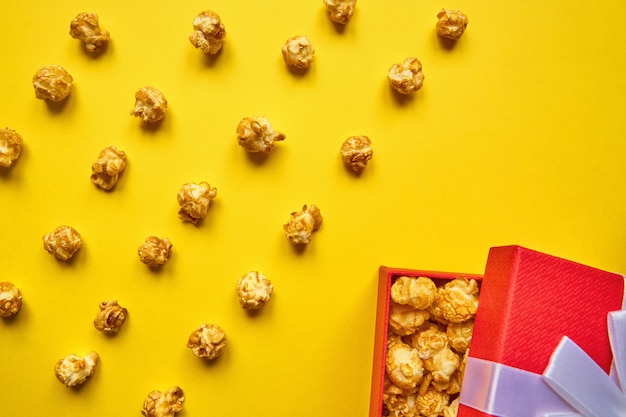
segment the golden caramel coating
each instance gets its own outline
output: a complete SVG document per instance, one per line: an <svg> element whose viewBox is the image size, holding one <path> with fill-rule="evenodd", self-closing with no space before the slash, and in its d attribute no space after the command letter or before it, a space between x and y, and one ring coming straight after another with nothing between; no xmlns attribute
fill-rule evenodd
<svg viewBox="0 0 626 417"><path fill-rule="evenodd" d="M210 10L206 10L197 15L194 19L193 24L194 32L191 33L189 37L190 42L197 48L202 50L206 54L217 54L224 44L226 33L225 27L219 15L215 12Z"/></svg>
<svg viewBox="0 0 626 417"><path fill-rule="evenodd" d="M100 310L93 323L94 327L98 330L108 334L118 333L126 318L128 313L126 308L120 306L116 300L109 301L104 301L99 304Z"/></svg>
<svg viewBox="0 0 626 417"><path fill-rule="evenodd" d="M448 324L446 331L451 347L457 352L461 354L465 353L468 348L471 341L473 330L474 324L474 320L468 320L468 321L457 323L452 323Z"/></svg>
<svg viewBox="0 0 626 417"><path fill-rule="evenodd" d="M429 277L409 277L403 276L397 278L392 285L390 295L393 301L400 304L407 304L415 308L425 310L434 302L437 292L437 288L434 282Z"/></svg>
<svg viewBox="0 0 626 417"><path fill-rule="evenodd" d="M99 355L95 352L89 352L84 358L74 354L70 354L58 361L55 366L54 370L56 378L67 387L73 387L82 384L94 373L99 360Z"/></svg>
<svg viewBox="0 0 626 417"><path fill-rule="evenodd" d="M177 200L180 207L178 214L180 219L184 221L188 221L195 224L206 217L211 200L215 199L217 195L217 189L212 187L206 182L188 183L182 185L177 195Z"/></svg>
<svg viewBox="0 0 626 417"><path fill-rule="evenodd" d="M61 225L51 232L43 236L43 241L44 249L57 258L66 261L73 257L77 250L81 247L82 243L81 235L74 228L65 225Z"/></svg>
<svg viewBox="0 0 626 417"><path fill-rule="evenodd" d="M389 329L395 334L401 336L413 335L429 318L430 316L428 312L423 310L419 310L409 305L398 304L392 301L390 304L389 319Z"/></svg>
<svg viewBox="0 0 626 417"><path fill-rule="evenodd" d="M114 146L110 146L102 149L96 162L92 164L92 173L90 177L91 181L97 186L105 190L110 190L115 186L119 178L119 176L126 166L126 155L124 151L119 150Z"/></svg>
<svg viewBox="0 0 626 417"><path fill-rule="evenodd" d="M284 61L288 65L300 69L306 69L314 59L315 50L309 40L306 36L295 36L286 40L286 41L281 50Z"/></svg>
<svg viewBox="0 0 626 417"><path fill-rule="evenodd" d="M383 402L388 412L390 417L421 417L416 406L416 394L407 394L403 395L399 394L390 394L388 395L383 395Z"/></svg>
<svg viewBox="0 0 626 417"><path fill-rule="evenodd" d="M443 417L456 417L458 414L459 403L460 399L458 397L452 401L443 411Z"/></svg>
<svg viewBox="0 0 626 417"><path fill-rule="evenodd" d="M448 386L445 391L449 394L457 394L461 392L462 384L469 350L467 350L461 359L458 367L456 371L452 375Z"/></svg>
<svg viewBox="0 0 626 417"><path fill-rule="evenodd" d="M441 309L441 314L444 319L452 323L457 323L469 320L475 316L478 305L479 290L477 282L473 279L469 280L465 278L457 278L438 288L436 302L436 306Z"/></svg>
<svg viewBox="0 0 626 417"><path fill-rule="evenodd" d="M19 312L22 306L22 297L20 292L18 288L13 284L9 282L0 282L0 317L9 317L13 316Z"/></svg>
<svg viewBox="0 0 626 417"><path fill-rule="evenodd" d="M227 344L226 334L221 327L213 324L203 324L191 334L187 343L187 347L191 349L194 355L198 357L213 360L222 354Z"/></svg>
<svg viewBox="0 0 626 417"><path fill-rule="evenodd" d="M14 161L18 159L22 150L23 142L21 135L14 130L7 128L0 129L0 167L10 167Z"/></svg>
<svg viewBox="0 0 626 417"><path fill-rule="evenodd" d="M320 211L318 207L313 204L309 207L305 204L301 212L292 212L290 220L282 226L291 244L296 245L305 244L309 243L313 232L319 228L323 219Z"/></svg>
<svg viewBox="0 0 626 417"><path fill-rule="evenodd" d="M110 36L109 32L100 28L98 15L94 13L83 13L78 14L71 22L70 27L70 35L74 38L83 41L85 48L88 52L99 52L104 45L110 40Z"/></svg>
<svg viewBox="0 0 626 417"><path fill-rule="evenodd" d="M163 93L154 87L150 86L146 86L139 89L135 94L135 105L129 114L141 118L144 123L153 123L162 120L165 116L168 104Z"/></svg>
<svg viewBox="0 0 626 417"><path fill-rule="evenodd" d="M418 411L425 417L437 417L441 416L450 403L450 397L447 393L438 391L434 389L429 389L426 393L417 397L416 404Z"/></svg>
<svg viewBox="0 0 626 417"><path fill-rule="evenodd" d="M371 145L371 140L366 136L352 136L345 140L342 145L340 151L343 162L351 167L353 171L360 172L364 170L368 162L373 157L373 151Z"/></svg>
<svg viewBox="0 0 626 417"><path fill-rule="evenodd" d="M450 384L451 378L458 368L460 364L460 357L448 347L444 347L444 348L436 352L429 358L423 360L425 368L430 372L433 378L431 384L436 390L441 391L447 390Z"/></svg>
<svg viewBox="0 0 626 417"><path fill-rule="evenodd" d="M437 325L431 325L428 327L415 334L411 338L411 346L417 348L422 359L430 359L439 351L449 346L449 344L447 336L445 332L439 329Z"/></svg>
<svg viewBox="0 0 626 417"><path fill-rule="evenodd" d="M73 84L73 78L64 68L59 65L47 65L38 70L33 77L32 81L35 92L36 98L44 100L48 100L54 102L58 102L63 100L70 94Z"/></svg>
<svg viewBox="0 0 626 417"><path fill-rule="evenodd" d="M152 268L155 268L166 263L171 255L172 245L168 238L159 238L155 236L148 236L138 249L138 254L141 262Z"/></svg>
<svg viewBox="0 0 626 417"><path fill-rule="evenodd" d="M272 149L275 142L284 140L287 137L282 133L274 130L268 120L265 116L256 116L254 117L245 117L239 121L236 131L239 145L243 147L247 151L253 153L269 153Z"/></svg>
<svg viewBox="0 0 626 417"><path fill-rule="evenodd" d="M174 417L176 413L181 412L185 398L183 391L180 387L175 386L164 392L156 390L150 392L144 401L142 410L141 412L144 417Z"/></svg>
<svg viewBox="0 0 626 417"><path fill-rule="evenodd" d="M270 298L273 291L273 287L270 280L264 275L256 271L252 271L245 274L238 279L236 287L236 291L241 307L247 310L257 310L264 306Z"/></svg>
<svg viewBox="0 0 626 417"><path fill-rule="evenodd" d="M464 33L468 23L468 19L465 14L458 10L442 9L437 15L438 20L436 26L437 34L443 37L454 40L458 40Z"/></svg>
<svg viewBox="0 0 626 417"><path fill-rule="evenodd" d="M416 58L412 57L408 57L401 63L395 63L389 68L388 75L388 79L392 88L399 93L405 95L410 94L422 88L424 77L422 70L422 63Z"/></svg>
<svg viewBox="0 0 626 417"><path fill-rule="evenodd" d="M424 366L422 361L419 356L419 351L406 344L402 343L394 345L388 349L386 359L386 374L393 383L400 388L409 389L415 388L422 378L424 373Z"/></svg>
<svg viewBox="0 0 626 417"><path fill-rule="evenodd" d="M354 12L356 0L323 0L323 2L326 7L329 14L330 19L334 22L341 24L347 24Z"/></svg>

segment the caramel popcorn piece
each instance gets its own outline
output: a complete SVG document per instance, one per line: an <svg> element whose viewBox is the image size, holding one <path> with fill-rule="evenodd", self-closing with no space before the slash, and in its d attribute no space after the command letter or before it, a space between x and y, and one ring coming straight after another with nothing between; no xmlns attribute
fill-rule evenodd
<svg viewBox="0 0 626 417"><path fill-rule="evenodd" d="M19 312L22 306L22 297L20 292L18 288L13 284L9 282L0 282L0 317L9 317L13 316Z"/></svg>
<svg viewBox="0 0 626 417"><path fill-rule="evenodd" d="M236 287L236 292L238 296L241 307L247 310L257 310L264 306L270 298L273 291L273 287L270 280L265 275L261 274L257 271L252 271L245 274L239 278Z"/></svg>
<svg viewBox="0 0 626 417"><path fill-rule="evenodd" d="M177 195L178 204L180 205L179 213L179 218L184 221L188 221L195 224L206 217L211 200L215 199L217 195L217 189L212 187L206 182L188 183L182 185Z"/></svg>
<svg viewBox="0 0 626 417"><path fill-rule="evenodd" d="M225 27L219 15L213 11L209 10L206 10L197 15L194 19L193 24L194 31L189 37L190 42L197 48L201 49L206 54L214 54L218 53L224 44L226 33Z"/></svg>
<svg viewBox="0 0 626 417"><path fill-rule="evenodd" d="M314 231L318 230L323 220L321 213L318 207L313 204L309 207L305 204L301 212L292 212L290 220L282 227L292 245L306 244L310 242L311 236Z"/></svg>
<svg viewBox="0 0 626 417"><path fill-rule="evenodd" d="M468 19L465 14L458 10L442 9L437 15L438 20L436 26L437 34L443 37L454 40L458 40L464 33L468 23Z"/></svg>
<svg viewBox="0 0 626 417"><path fill-rule="evenodd" d="M326 7L329 14L330 19L334 22L341 24L347 24L354 12L356 0L323 0L323 2Z"/></svg>
<svg viewBox="0 0 626 417"><path fill-rule="evenodd" d="M92 173L90 177L91 181L101 189L108 190L112 189L116 184L122 171L126 168L126 153L120 150L119 150L114 146L110 146L102 149L96 162L92 164Z"/></svg>
<svg viewBox="0 0 626 417"><path fill-rule="evenodd" d="M417 409L423 417L437 417L442 415L444 410L449 406L450 398L448 394L434 389L430 389L424 394L418 396L416 401Z"/></svg>
<svg viewBox="0 0 626 417"><path fill-rule="evenodd" d="M394 64L389 68L388 79L392 88L400 94L407 95L417 91L422 88L424 77L422 70L422 63L416 58L412 57L408 57L401 63Z"/></svg>
<svg viewBox="0 0 626 417"><path fill-rule="evenodd" d="M98 15L94 13L83 13L78 14L71 22L70 27L70 35L74 38L80 40L84 43L85 49L89 52L99 52L102 47L110 40L110 36L109 32L100 28Z"/></svg>
<svg viewBox="0 0 626 417"><path fill-rule="evenodd" d="M239 145L243 147L247 151L253 153L269 153L272 149L275 142L284 140L287 137L282 133L274 130L268 120L265 116L256 116L254 117L244 117L239 123L236 130Z"/></svg>
<svg viewBox="0 0 626 417"><path fill-rule="evenodd" d="M127 316L127 309L119 305L116 300L101 302L99 305L100 310L93 323L94 327L98 330L108 334L118 333Z"/></svg>
<svg viewBox="0 0 626 417"><path fill-rule="evenodd" d="M309 40L306 36L295 36L288 39L282 47L282 55L284 60L287 65L300 69L306 69L313 60L315 50Z"/></svg>
<svg viewBox="0 0 626 417"><path fill-rule="evenodd" d="M227 343L226 335L223 329L219 326L212 324L203 324L191 334L187 343L187 347L191 349L194 355L198 357L213 360L221 355Z"/></svg>
<svg viewBox="0 0 626 417"><path fill-rule="evenodd" d="M43 241L44 249L57 258L66 261L73 257L73 256L82 244L81 236L75 229L69 226L62 225L58 227L53 231L43 236Z"/></svg>
<svg viewBox="0 0 626 417"><path fill-rule="evenodd" d="M456 417L458 414L459 403L460 399L458 397L452 401L443 411L443 417Z"/></svg>
<svg viewBox="0 0 626 417"><path fill-rule="evenodd" d="M181 412L185 398L183 391L180 387L176 386L164 392L156 390L150 392L144 401L142 410L141 412L144 417L174 417L176 413Z"/></svg>
<svg viewBox="0 0 626 417"><path fill-rule="evenodd" d="M406 344L402 343L391 346L387 352L386 361L386 373L390 380L396 385L401 388L407 389L411 389L415 388L422 378L424 373L424 368L423 363L419 356L419 351Z"/></svg>
<svg viewBox="0 0 626 417"><path fill-rule="evenodd" d="M84 383L95 371L99 358L98 354L95 352L89 352L84 358L74 354L71 354L60 360L56 363L54 370L56 378L67 387L73 387Z"/></svg>
<svg viewBox="0 0 626 417"><path fill-rule="evenodd" d="M473 330L474 324L474 320L468 320L468 321L457 323L449 323L446 329L446 333L448 337L451 347L457 352L462 354L466 352L468 348L471 341Z"/></svg>
<svg viewBox="0 0 626 417"><path fill-rule="evenodd" d="M457 394L461 392L464 374L469 350L467 350L461 359L458 367L456 371L452 375L449 382L448 386L445 391L449 394Z"/></svg>
<svg viewBox="0 0 626 417"><path fill-rule="evenodd" d="M7 168L11 166L13 162L19 158L23 144L23 140L20 134L14 130L7 128L0 129L0 166Z"/></svg>
<svg viewBox="0 0 626 417"><path fill-rule="evenodd" d="M398 395L393 395L383 396L383 402L386 408L389 412L389 416L398 417L420 417L416 408L416 394Z"/></svg>
<svg viewBox="0 0 626 417"><path fill-rule="evenodd" d="M353 171L360 172L364 170L368 162L373 157L373 151L371 145L371 140L366 136L352 136L345 140L342 145L340 151L343 162L351 167Z"/></svg>
<svg viewBox="0 0 626 417"><path fill-rule="evenodd" d="M428 308L435 300L437 292L437 288L433 281L427 277L409 277L403 276L397 278L392 285L390 295L392 300L399 304L407 304L415 308L424 310Z"/></svg>
<svg viewBox="0 0 626 417"><path fill-rule="evenodd" d="M72 88L73 78L62 66L54 64L56 65L47 65L38 70L33 77L32 83L34 87L36 98L44 100L48 100L54 102L59 102L65 99L70 93Z"/></svg>
<svg viewBox="0 0 626 417"><path fill-rule="evenodd" d="M394 302L391 302L389 316L389 327L392 332L397 335L402 336L412 335L428 320L430 316L428 312L423 310L419 310L409 305L398 304Z"/></svg>
<svg viewBox="0 0 626 417"><path fill-rule="evenodd" d="M168 238L159 238L155 236L148 236L138 249L138 254L141 262L152 268L155 268L165 264L168 261L171 254L172 245Z"/></svg>
<svg viewBox="0 0 626 417"><path fill-rule="evenodd" d="M444 319L452 323L457 323L469 320L475 315L478 305L478 293L479 291L477 282L473 279L469 280L465 278L457 278L445 284L445 286L438 288L436 302L436 306L441 309L441 314Z"/></svg>
<svg viewBox="0 0 626 417"><path fill-rule="evenodd" d="M447 346L436 352L429 358L423 360L425 368L429 371L433 377L431 384L436 390L441 391L447 390L450 384L452 376L457 370L460 364L460 357Z"/></svg>
<svg viewBox="0 0 626 417"><path fill-rule="evenodd" d="M150 86L140 88L135 94L135 105L133 109L130 113L133 116L141 118L144 123L153 123L162 120L165 116L167 108L167 101L163 93L154 87Z"/></svg>
<svg viewBox="0 0 626 417"><path fill-rule="evenodd" d="M421 331L413 335L411 339L411 346L417 348L422 359L427 359L432 358L435 354L449 345L448 339L446 333L438 328L436 325L431 325L426 329Z"/></svg>

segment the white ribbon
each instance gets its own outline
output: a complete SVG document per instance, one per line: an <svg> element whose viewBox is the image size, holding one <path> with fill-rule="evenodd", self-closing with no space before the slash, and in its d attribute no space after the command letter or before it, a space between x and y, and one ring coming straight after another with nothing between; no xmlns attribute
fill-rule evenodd
<svg viewBox="0 0 626 417"><path fill-rule="evenodd" d="M563 399L579 412L578 416L591 417L626 417L626 395L620 388L624 386L626 370L626 310L621 310L609 313L608 318L608 324L609 338L613 355L613 371L615 378L609 376L577 345L570 339L565 336L552 354L549 364L543 374L544 381ZM545 417L556 417L560 414L546 414Z"/></svg>

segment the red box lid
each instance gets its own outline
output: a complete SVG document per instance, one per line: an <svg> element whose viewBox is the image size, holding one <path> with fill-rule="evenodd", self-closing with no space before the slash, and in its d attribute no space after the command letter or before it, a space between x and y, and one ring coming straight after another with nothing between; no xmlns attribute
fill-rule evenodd
<svg viewBox="0 0 626 417"><path fill-rule="evenodd" d="M610 368L612 357L607 330L607 312L621 309L624 298L624 276L608 272L518 246L493 247L490 251L483 280L470 351L470 356L500 363L540 374L544 372L553 351L563 336L567 335L607 372ZM476 410L460 405L458 417L473 417L486 415Z"/></svg>

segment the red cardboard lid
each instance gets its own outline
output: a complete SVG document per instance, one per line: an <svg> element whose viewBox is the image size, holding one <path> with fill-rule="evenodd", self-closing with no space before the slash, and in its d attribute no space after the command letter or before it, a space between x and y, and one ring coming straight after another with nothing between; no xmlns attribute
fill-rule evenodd
<svg viewBox="0 0 626 417"><path fill-rule="evenodd" d="M624 276L608 272L518 246L493 247L489 253L483 281L470 352L471 356L542 374L553 351L563 336L567 335L583 349L608 373L611 365L612 357L607 331L607 312L621 309L624 297Z"/></svg>

